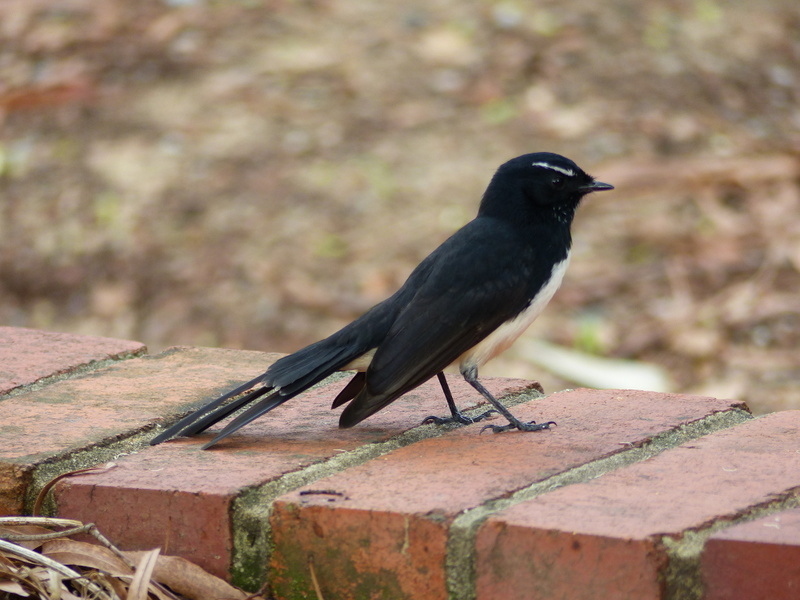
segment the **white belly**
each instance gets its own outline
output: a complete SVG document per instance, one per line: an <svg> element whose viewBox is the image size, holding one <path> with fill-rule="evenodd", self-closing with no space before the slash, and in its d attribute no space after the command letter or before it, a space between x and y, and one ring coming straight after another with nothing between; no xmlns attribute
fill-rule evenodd
<svg viewBox="0 0 800 600"><path fill-rule="evenodd" d="M566 259L555 265L550 278L540 291L532 303L514 319L503 324L478 344L462 355L452 363L451 367L458 365L461 371L471 366L481 366L510 347L541 313L560 286L569 262L569 254ZM349 370L366 371L375 353L376 347L355 359L340 369L344 371Z"/></svg>
<svg viewBox="0 0 800 600"><path fill-rule="evenodd" d="M510 347L514 342L532 323L541 313L560 286L569 262L569 254L566 259L554 266L551 276L530 305L512 320L504 323L474 347L465 353L456 361L462 372L471 367L478 367L484 364Z"/></svg>

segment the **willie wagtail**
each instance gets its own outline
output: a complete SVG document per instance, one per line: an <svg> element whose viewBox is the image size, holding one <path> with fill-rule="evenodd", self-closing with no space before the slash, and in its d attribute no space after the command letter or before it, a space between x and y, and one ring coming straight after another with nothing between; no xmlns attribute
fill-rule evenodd
<svg viewBox="0 0 800 600"><path fill-rule="evenodd" d="M553 422L525 423L513 416L478 380L478 368L508 348L542 311L561 283L569 261L571 244L570 226L581 199L590 192L614 189L612 185L595 180L569 159L553 153L531 153L509 160L498 169L484 194L476 218L456 232L417 266L397 292L333 335L278 360L261 375L196 410L151 440L154 445L177 435L192 435L204 430L243 407L248 407L202 447L209 447L339 370L356 370L356 374L333 401L332 408L348 403L340 416L339 427L350 428L432 377L437 375L452 416L448 418L430 417L424 421L472 423L497 410L508 420L507 426L486 425L495 432L513 429L532 431L547 429ZM492 405L493 409L473 419L462 414L455 405L443 371L450 364L457 364L464 379Z"/></svg>

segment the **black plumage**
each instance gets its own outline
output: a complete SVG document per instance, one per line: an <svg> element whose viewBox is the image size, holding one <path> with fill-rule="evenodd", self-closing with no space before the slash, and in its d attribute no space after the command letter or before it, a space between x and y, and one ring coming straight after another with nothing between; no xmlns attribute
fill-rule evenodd
<svg viewBox="0 0 800 600"><path fill-rule="evenodd" d="M487 425L496 432L514 428L530 431L548 428L551 423L521 423L477 381L478 368L510 345L539 314L559 286L569 258L571 243L570 224L581 199L590 192L612 189L611 185L595 181L568 158L550 153L532 153L512 159L499 168L485 192L476 218L459 230L421 262L398 291L331 336L278 360L263 374L195 411L153 439L152 445L174 436L196 434L246 406L245 410L233 420L205 447L215 444L249 422L299 394L336 371L354 369L359 371L333 402L333 408L347 404L340 418L340 427L354 426L435 375L439 378L452 415L449 419L429 418L437 422L453 420L464 423L476 420L462 415L455 406L442 370L456 362L466 380L509 420L509 426Z"/></svg>

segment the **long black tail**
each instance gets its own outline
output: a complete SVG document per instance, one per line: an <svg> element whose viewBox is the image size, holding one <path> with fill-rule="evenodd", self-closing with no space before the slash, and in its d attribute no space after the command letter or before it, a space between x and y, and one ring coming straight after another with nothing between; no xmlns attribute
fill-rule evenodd
<svg viewBox="0 0 800 600"><path fill-rule="evenodd" d="M285 357L279 361L264 373L204 405L183 418L151 440L150 444L155 445L176 436L189 436L202 432L244 407L249 407L229 423L225 427L212 441L204 445L205 450L255 419L305 391L343 366L349 361L347 352L340 351L329 354L318 352L315 363L308 364L306 357L299 353ZM284 362L294 363L296 374L284 388L277 384L289 370Z"/></svg>
<svg viewBox="0 0 800 600"><path fill-rule="evenodd" d="M313 380L302 386L294 386L290 391L270 385L255 387L269 378L269 371L219 397L186 416L151 440L149 445L155 445L177 436L189 436L200 433L244 407L249 407L229 423L213 439L201 447L205 449L215 444L262 415L300 394L319 381ZM317 375L320 381L336 370L331 368L329 373Z"/></svg>
<svg viewBox="0 0 800 600"><path fill-rule="evenodd" d="M250 422L303 392L343 367L363 352L361 347L354 345L336 345L327 339L279 360L264 373L200 407L152 439L149 444L155 445L177 436L188 436L200 433L244 407L249 407L234 419L210 442L202 447L207 448L223 439Z"/></svg>
<svg viewBox="0 0 800 600"><path fill-rule="evenodd" d="M353 360L376 348L385 337L397 312L403 304L392 297L372 309L350 324L329 337L282 358L269 367L266 372L194 411L152 439L150 444L155 445L179 435L192 435L203 431L242 408L251 405L234 419L210 442L202 448L211 446L250 422L310 388L338 370L348 367ZM350 400L364 387L364 376L360 375L338 396L334 407Z"/></svg>
<svg viewBox="0 0 800 600"><path fill-rule="evenodd" d="M273 388L265 387L259 388L226 405L225 402L249 390L263 381L267 374L264 373L199 408L195 411L187 415L152 439L149 445L156 445L174 437L180 435L188 436L201 432L234 412L255 398L268 392Z"/></svg>

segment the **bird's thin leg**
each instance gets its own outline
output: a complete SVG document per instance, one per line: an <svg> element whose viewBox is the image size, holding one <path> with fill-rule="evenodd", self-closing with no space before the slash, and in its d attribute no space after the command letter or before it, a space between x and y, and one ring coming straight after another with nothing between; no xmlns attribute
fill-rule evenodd
<svg viewBox="0 0 800 600"><path fill-rule="evenodd" d="M464 424L470 424L486 418L496 410L492 409L474 417L469 417L460 412L455 403L444 373L440 371L437 376L451 413L451 417L445 417L429 416L423 420L423 424L430 423L434 423L439 425L454 422Z"/></svg>
<svg viewBox="0 0 800 600"><path fill-rule="evenodd" d="M526 423L519 420L490 393L478 380L477 367L472 367L461 371L465 380L485 398L503 416L509 421L509 424L504 426L492 425L487 425L483 427L481 431L489 429L496 433L516 429L523 431L537 431L549 429L550 425L555 425L555 422L551 421L538 424L533 421Z"/></svg>

